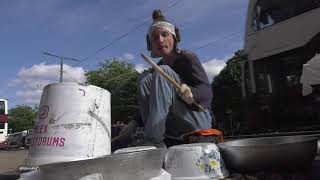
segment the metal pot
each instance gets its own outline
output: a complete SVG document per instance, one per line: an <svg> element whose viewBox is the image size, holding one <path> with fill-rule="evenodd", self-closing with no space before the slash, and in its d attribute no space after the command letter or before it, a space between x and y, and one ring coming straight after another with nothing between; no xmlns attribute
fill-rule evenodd
<svg viewBox="0 0 320 180"><path fill-rule="evenodd" d="M317 137L291 136L283 136L281 137L272 137L254 138L237 140L220 143L218 145L219 149L228 169L232 171L239 172L265 171L274 170L278 171L285 170L298 170L305 169L311 167L313 161L315 157L317 150Z"/></svg>

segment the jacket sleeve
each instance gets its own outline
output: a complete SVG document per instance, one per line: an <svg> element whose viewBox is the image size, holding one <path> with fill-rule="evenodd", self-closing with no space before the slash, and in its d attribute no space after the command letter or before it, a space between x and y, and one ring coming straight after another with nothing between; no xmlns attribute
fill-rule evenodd
<svg viewBox="0 0 320 180"><path fill-rule="evenodd" d="M182 78L184 82L185 83L189 86L193 94L194 100L205 108L207 108L211 109L211 103L213 95L211 86L209 82L208 78L204 69L196 55L192 53L188 53L185 55L185 59L183 67ZM198 108L193 105L192 110L198 110Z"/></svg>

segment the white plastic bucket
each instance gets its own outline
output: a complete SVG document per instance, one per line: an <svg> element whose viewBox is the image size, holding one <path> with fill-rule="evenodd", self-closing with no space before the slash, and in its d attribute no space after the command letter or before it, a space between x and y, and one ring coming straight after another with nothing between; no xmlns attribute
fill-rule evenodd
<svg viewBox="0 0 320 180"><path fill-rule="evenodd" d="M227 177L229 173L225 166L224 162L221 156L218 148L215 144L211 143L196 143L192 144L185 144L169 147L165 160L165 170L172 175L172 180L204 180L221 179Z"/></svg>
<svg viewBox="0 0 320 180"><path fill-rule="evenodd" d="M90 85L83 85L75 83L57 83L45 86L42 95L39 108L37 120L35 124L28 156L26 161L27 165L34 166L56 162L82 160L111 154L111 120L110 97L110 93L102 88Z"/></svg>

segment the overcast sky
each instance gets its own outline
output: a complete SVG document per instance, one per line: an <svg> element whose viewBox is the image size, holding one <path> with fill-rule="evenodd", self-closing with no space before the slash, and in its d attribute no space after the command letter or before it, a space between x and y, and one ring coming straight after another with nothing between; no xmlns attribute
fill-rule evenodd
<svg viewBox="0 0 320 180"><path fill-rule="evenodd" d="M42 89L46 84L58 82L60 65L59 59L44 55L44 51L62 56L81 60L80 63L65 60L64 67L64 81L85 82L84 71L96 69L99 63L108 58L116 57L136 65L136 69L140 71L149 66L140 58L140 53L150 54L146 49L145 35L151 22L151 14L154 9L161 9L168 20L180 28L182 41L179 45L180 48L195 51L202 63L210 80L225 66L225 61L233 55L235 51L243 48L244 26L248 0L125 0L37 0L2 0L0 7L0 20L1 24L0 33L0 58L2 63L0 81L0 98L8 98L10 107L22 104L34 105L39 103Z"/></svg>

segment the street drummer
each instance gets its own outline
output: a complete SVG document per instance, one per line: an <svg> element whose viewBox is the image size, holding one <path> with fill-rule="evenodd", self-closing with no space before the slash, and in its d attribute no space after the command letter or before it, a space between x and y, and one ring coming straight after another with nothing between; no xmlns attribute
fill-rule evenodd
<svg viewBox="0 0 320 180"><path fill-rule="evenodd" d="M183 134L187 134L196 130L211 129L215 120L211 110L212 93L212 89L207 76L197 56L192 52L178 49L178 44L180 41L180 35L178 27L166 20L160 10L155 10L152 15L153 21L149 28L146 38L148 51L151 51L151 57L156 58L161 58L158 65L181 86L181 90L177 89L160 74L156 71L152 70L144 72L139 78L138 83L138 100L141 118L144 125L144 140L153 144L160 144L164 142L167 146L188 143L181 138ZM202 112L192 103L196 102L207 110Z"/></svg>

